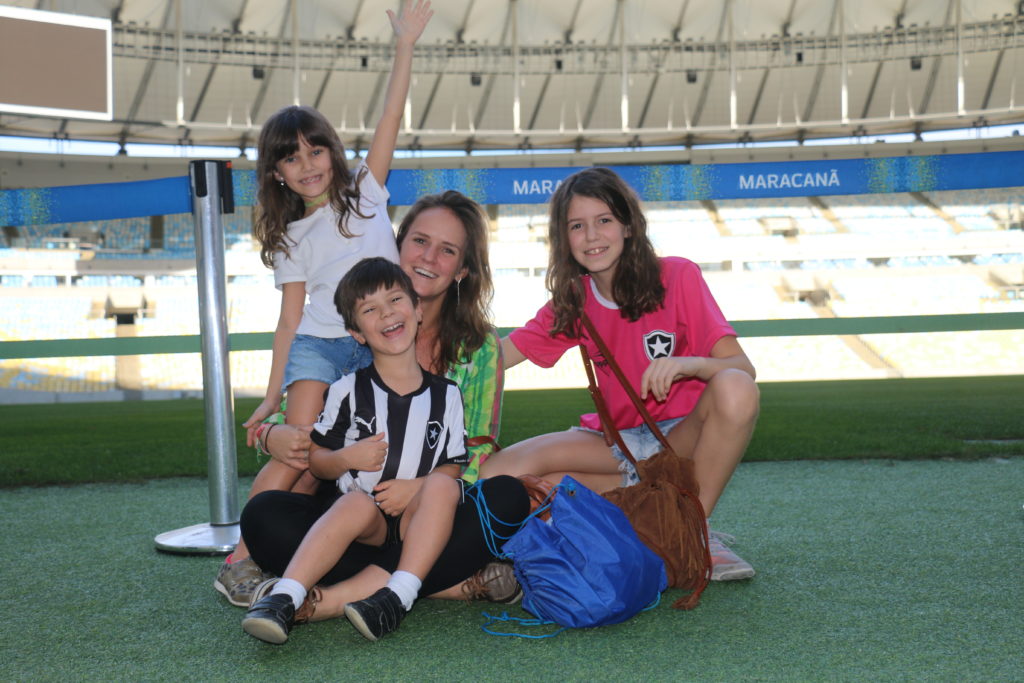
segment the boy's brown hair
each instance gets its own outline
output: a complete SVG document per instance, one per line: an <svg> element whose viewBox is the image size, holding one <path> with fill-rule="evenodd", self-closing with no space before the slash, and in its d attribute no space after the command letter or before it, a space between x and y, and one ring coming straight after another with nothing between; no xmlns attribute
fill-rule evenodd
<svg viewBox="0 0 1024 683"><path fill-rule="evenodd" d="M343 319L347 329L357 332L361 332L355 320L356 309L360 300L383 288L388 289L398 286L409 296L414 307L418 304L419 298L408 275L395 263L382 257L372 257L363 259L350 269L341 280L334 294L334 302L337 310Z"/></svg>

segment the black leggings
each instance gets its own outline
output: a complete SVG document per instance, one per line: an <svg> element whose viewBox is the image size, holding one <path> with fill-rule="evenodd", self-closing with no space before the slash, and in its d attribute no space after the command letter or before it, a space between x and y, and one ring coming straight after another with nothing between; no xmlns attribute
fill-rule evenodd
<svg viewBox="0 0 1024 683"><path fill-rule="evenodd" d="M241 534L256 564L265 571L281 576L307 532L337 498L336 488L332 493L323 491L313 496L283 491L265 491L249 500L242 512L240 522ZM435 565L425 578L420 593L426 596L457 585L494 559L487 546L476 503L469 495L456 507L452 536ZM502 475L482 481L481 488L491 513L494 531L501 536L509 536L529 514L530 502L524 487L517 478ZM369 565L376 565L391 573L397 569L402 544L381 548L354 542L340 560L318 583L322 585L331 585L350 578Z"/></svg>

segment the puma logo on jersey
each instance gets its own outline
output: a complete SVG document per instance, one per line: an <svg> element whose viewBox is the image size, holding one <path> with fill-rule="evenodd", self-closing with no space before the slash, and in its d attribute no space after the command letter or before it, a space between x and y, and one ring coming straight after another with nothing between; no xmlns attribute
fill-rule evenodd
<svg viewBox="0 0 1024 683"><path fill-rule="evenodd" d="M443 427L441 423L435 420L436 421L431 421L427 424L426 437L427 444L430 449L436 448L439 438L443 431Z"/></svg>
<svg viewBox="0 0 1024 683"><path fill-rule="evenodd" d="M372 417L369 422L367 422L357 415L353 417L355 424L370 434L375 434L374 423L375 425L376 416Z"/></svg>
<svg viewBox="0 0 1024 683"><path fill-rule="evenodd" d="M675 334L666 332L661 330L655 330L644 335L644 347L647 357L652 361L659 358L670 357L673 353L675 342Z"/></svg>

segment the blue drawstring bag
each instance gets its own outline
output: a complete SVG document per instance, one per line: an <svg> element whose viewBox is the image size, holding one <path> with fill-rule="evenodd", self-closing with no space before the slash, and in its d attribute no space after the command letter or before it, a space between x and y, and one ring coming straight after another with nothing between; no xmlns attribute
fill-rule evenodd
<svg viewBox="0 0 1024 683"><path fill-rule="evenodd" d="M522 607L544 622L553 622L565 627L584 628L619 623L656 604L668 583L663 561L640 541L621 509L566 475L553 492L553 497L549 502L551 517L546 523L534 514L502 548L505 557L513 561L514 572L524 591Z"/></svg>

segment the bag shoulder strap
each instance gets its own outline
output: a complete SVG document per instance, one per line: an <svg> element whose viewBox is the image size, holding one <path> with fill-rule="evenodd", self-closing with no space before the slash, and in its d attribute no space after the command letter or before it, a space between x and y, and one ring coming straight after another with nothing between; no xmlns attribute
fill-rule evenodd
<svg viewBox="0 0 1024 683"><path fill-rule="evenodd" d="M581 319L588 333L603 356L624 390L650 430L658 439L664 448L670 452L675 452L638 395L625 376L622 370L586 312L582 312ZM617 430L608 418L606 409L602 417L602 422L608 421L607 426L618 434ZM589 356L583 348L585 356L585 364L589 367ZM588 378L592 377L592 371L588 370Z"/></svg>
<svg viewBox="0 0 1024 683"><path fill-rule="evenodd" d="M579 347L588 379L588 389L593 401L603 428L606 442L609 446L613 443L618 446L625 457L636 467L637 462L622 439L619 431L615 426L612 420L603 396L597 386L591 358L582 342Z"/></svg>

